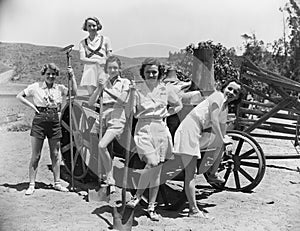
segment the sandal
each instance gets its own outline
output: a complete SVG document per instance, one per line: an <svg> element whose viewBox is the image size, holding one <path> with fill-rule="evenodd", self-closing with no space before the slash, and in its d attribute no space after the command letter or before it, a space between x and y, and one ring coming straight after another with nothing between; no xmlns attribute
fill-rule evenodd
<svg viewBox="0 0 300 231"><path fill-rule="evenodd" d="M202 218L207 219L206 215L201 211L199 210L197 211L189 211L189 212L188 216L192 218Z"/></svg>
<svg viewBox="0 0 300 231"><path fill-rule="evenodd" d="M126 204L127 206L131 208L135 208L139 203L141 198L138 198L136 195L132 197Z"/></svg>
<svg viewBox="0 0 300 231"><path fill-rule="evenodd" d="M116 193L116 189L114 185L109 185L110 194Z"/></svg>
<svg viewBox="0 0 300 231"><path fill-rule="evenodd" d="M33 194L35 190L35 184L34 183L30 183L28 188L25 193L25 195L27 195L28 196Z"/></svg>
<svg viewBox="0 0 300 231"><path fill-rule="evenodd" d="M62 192L69 192L69 190L65 187L62 186L60 182L59 183L55 183L54 188L56 190Z"/></svg>
<svg viewBox="0 0 300 231"><path fill-rule="evenodd" d="M160 219L159 215L155 212L155 209L156 203L151 203L148 205L148 209L147 210L149 218L153 221L159 221L159 217Z"/></svg>
<svg viewBox="0 0 300 231"><path fill-rule="evenodd" d="M221 175L215 174L211 174L207 176L207 179L208 183L217 184L221 184L225 183L225 179L220 176Z"/></svg>

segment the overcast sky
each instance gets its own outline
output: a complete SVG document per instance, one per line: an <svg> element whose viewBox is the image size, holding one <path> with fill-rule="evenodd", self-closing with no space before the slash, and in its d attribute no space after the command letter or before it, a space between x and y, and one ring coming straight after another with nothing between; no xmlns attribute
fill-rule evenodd
<svg viewBox="0 0 300 231"><path fill-rule="evenodd" d="M257 38L266 42L271 42L283 36L283 13L278 10L285 5L286 0L0 0L0 42L17 42L64 47L70 44L74 44L77 50L79 42L88 35L81 28L85 18L91 16L95 16L99 18L103 26L102 34L108 36L111 40L114 52L124 55L133 56L145 56L164 55L167 50L177 50L191 44L210 39L217 43L219 42L228 48L233 47L237 49L242 46L243 40L240 35L255 33Z"/></svg>

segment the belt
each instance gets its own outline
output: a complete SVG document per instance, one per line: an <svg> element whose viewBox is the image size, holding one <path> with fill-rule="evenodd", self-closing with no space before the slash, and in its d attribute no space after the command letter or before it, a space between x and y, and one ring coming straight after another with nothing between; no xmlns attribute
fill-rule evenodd
<svg viewBox="0 0 300 231"><path fill-rule="evenodd" d="M212 127L209 127L202 130L203 133L207 132L205 133L211 133L212 131Z"/></svg>
<svg viewBox="0 0 300 231"><path fill-rule="evenodd" d="M138 121L153 122L160 122L164 121L163 118L147 117L149 118L138 118Z"/></svg>
<svg viewBox="0 0 300 231"><path fill-rule="evenodd" d="M46 112L57 113L58 112L58 108L56 106L55 108L49 107L38 107L37 105L36 109L37 108L39 112Z"/></svg>

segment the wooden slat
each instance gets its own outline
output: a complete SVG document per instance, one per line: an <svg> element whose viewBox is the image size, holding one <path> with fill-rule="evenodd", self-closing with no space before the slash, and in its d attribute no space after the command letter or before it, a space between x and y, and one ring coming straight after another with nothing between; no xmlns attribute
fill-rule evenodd
<svg viewBox="0 0 300 231"><path fill-rule="evenodd" d="M265 115L266 113L260 110L254 109L249 109L241 107L239 109L242 113L254 115L261 116ZM294 115L290 115L281 113L275 113L277 114L273 114L270 118L272 117L273 118L283 119L292 120L297 120L298 116ZM243 117L238 117L241 118ZM240 112L239 114L241 114Z"/></svg>
<svg viewBox="0 0 300 231"><path fill-rule="evenodd" d="M290 104L291 103L292 103L289 98L286 98L279 103L267 113L266 113L255 122L249 127L245 130L245 132L249 132L253 130L259 125L261 124L274 115L280 110L284 108Z"/></svg>

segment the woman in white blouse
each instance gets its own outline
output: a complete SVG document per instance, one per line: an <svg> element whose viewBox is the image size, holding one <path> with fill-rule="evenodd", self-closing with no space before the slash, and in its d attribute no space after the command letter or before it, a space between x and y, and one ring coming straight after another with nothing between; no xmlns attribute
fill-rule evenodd
<svg viewBox="0 0 300 231"><path fill-rule="evenodd" d="M31 108L35 111L35 115L33 119L32 126L30 134L31 138L32 154L29 166L29 179L30 181L29 186L24 195L30 195L34 193L35 189L35 181L39 162L44 141L47 136L49 146L54 178L54 189L64 192L68 191L68 189L62 186L60 180L60 167L61 159L59 153L60 138L62 137L61 127L58 113L60 110L62 102L62 97L69 94L68 88L61 84L56 84L55 80L59 73L59 69L54 63L44 64L41 70L41 74L45 76L44 82L38 82L31 84L25 89L20 92L17 97L21 102ZM73 70L70 66L67 71L72 80L72 95L76 95L77 90L77 86ZM28 96L33 96L33 103L25 98Z"/></svg>

